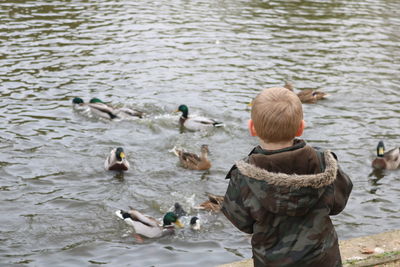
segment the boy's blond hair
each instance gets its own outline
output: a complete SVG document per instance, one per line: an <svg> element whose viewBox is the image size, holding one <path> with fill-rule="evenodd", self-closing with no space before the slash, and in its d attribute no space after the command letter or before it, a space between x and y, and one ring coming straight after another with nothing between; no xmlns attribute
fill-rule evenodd
<svg viewBox="0 0 400 267"><path fill-rule="evenodd" d="M303 119L303 113L301 101L296 94L285 88L273 87L264 90L256 96L252 103L251 116L258 137L265 141L270 142L290 141L290 140L294 139Z"/></svg>

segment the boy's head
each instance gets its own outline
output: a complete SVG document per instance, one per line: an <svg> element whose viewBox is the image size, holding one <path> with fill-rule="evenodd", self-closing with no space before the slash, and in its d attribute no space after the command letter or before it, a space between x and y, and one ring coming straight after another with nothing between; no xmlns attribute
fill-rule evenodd
<svg viewBox="0 0 400 267"><path fill-rule="evenodd" d="M302 104L300 100L296 94L285 88L274 87L272 88L265 89L252 101L251 120L249 126L252 135L256 135L264 141L269 142L276 142L289 141L302 134L304 126Z"/></svg>

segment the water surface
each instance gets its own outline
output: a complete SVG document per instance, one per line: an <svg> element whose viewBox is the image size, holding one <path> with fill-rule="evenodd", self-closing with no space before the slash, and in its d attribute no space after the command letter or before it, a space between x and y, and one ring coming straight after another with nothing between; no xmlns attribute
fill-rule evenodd
<svg viewBox="0 0 400 267"><path fill-rule="evenodd" d="M5 0L0 3L0 181L0 264L5 265L13 263L34 266L98 265L163 266L213 266L252 256L248 236L235 229L222 215L198 213L204 224L199 234L186 229L173 236L139 244L135 243L127 227L112 214L117 209L132 206L159 219L177 200L187 209L204 201L206 192L224 194L227 184L224 176L234 161L246 155L258 141L248 135L245 124L250 115L247 104L262 88L280 85L286 80L292 81L298 89L314 88L323 90L330 94L330 98L317 104L304 106L307 127L303 137L312 145L329 148L338 155L341 166L352 178L354 186L347 208L333 219L340 238L345 239L399 228L399 171L373 173L370 166L378 140L384 140L388 148L399 145L400 110L399 106L400 20L396 10L400 10L400 2L386 0L352 1L195 1L74 1L30 1ZM98 97L118 106L125 105L145 110L149 116L141 120L110 122L89 119L72 111L71 99L77 96L84 98ZM179 131L178 114L172 112L182 103L187 104L192 112L225 121L226 128L197 133ZM213 166L209 172L190 171L181 168L173 154L168 152L174 145L196 152L203 143L209 144ZM122 176L103 171L103 162L109 150L117 146L124 146L133 168Z"/></svg>

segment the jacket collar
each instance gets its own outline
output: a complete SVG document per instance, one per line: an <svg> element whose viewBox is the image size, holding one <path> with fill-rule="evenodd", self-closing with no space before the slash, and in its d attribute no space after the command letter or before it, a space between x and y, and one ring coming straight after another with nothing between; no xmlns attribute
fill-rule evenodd
<svg viewBox="0 0 400 267"><path fill-rule="evenodd" d="M294 188L309 187L316 188L320 188L328 185L333 183L336 178L338 167L337 163L335 159L329 150L324 151L324 155L326 166L325 171L321 173L305 175L290 174L280 173L274 173L258 167L241 160L235 164L241 174L254 179L267 182L272 185L279 186Z"/></svg>
<svg viewBox="0 0 400 267"><path fill-rule="evenodd" d="M266 150L262 148L259 145L254 148L250 153L248 156L252 155L253 154L257 154L270 155L278 153L296 150L302 148L306 145L306 142L304 140L300 139L294 139L294 143L293 146L280 149L276 150Z"/></svg>

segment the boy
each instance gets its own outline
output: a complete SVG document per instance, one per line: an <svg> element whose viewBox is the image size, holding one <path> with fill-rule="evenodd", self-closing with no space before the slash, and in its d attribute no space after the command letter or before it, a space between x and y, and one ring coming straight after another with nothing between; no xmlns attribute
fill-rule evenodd
<svg viewBox="0 0 400 267"><path fill-rule="evenodd" d="M228 173L226 178L230 180L224 200L222 210L226 217L241 231L252 234L252 246L254 266L312 266L325 267L342 265L336 232L329 216L338 214L344 209L352 188L352 183L348 176L338 166L336 156L331 152L318 150L306 145L305 141L294 138L302 135L305 125L303 118L302 104L296 94L284 88L270 88L262 91L252 102L251 119L247 125L252 136L258 136L260 144L252 150L247 158L237 162Z"/></svg>

